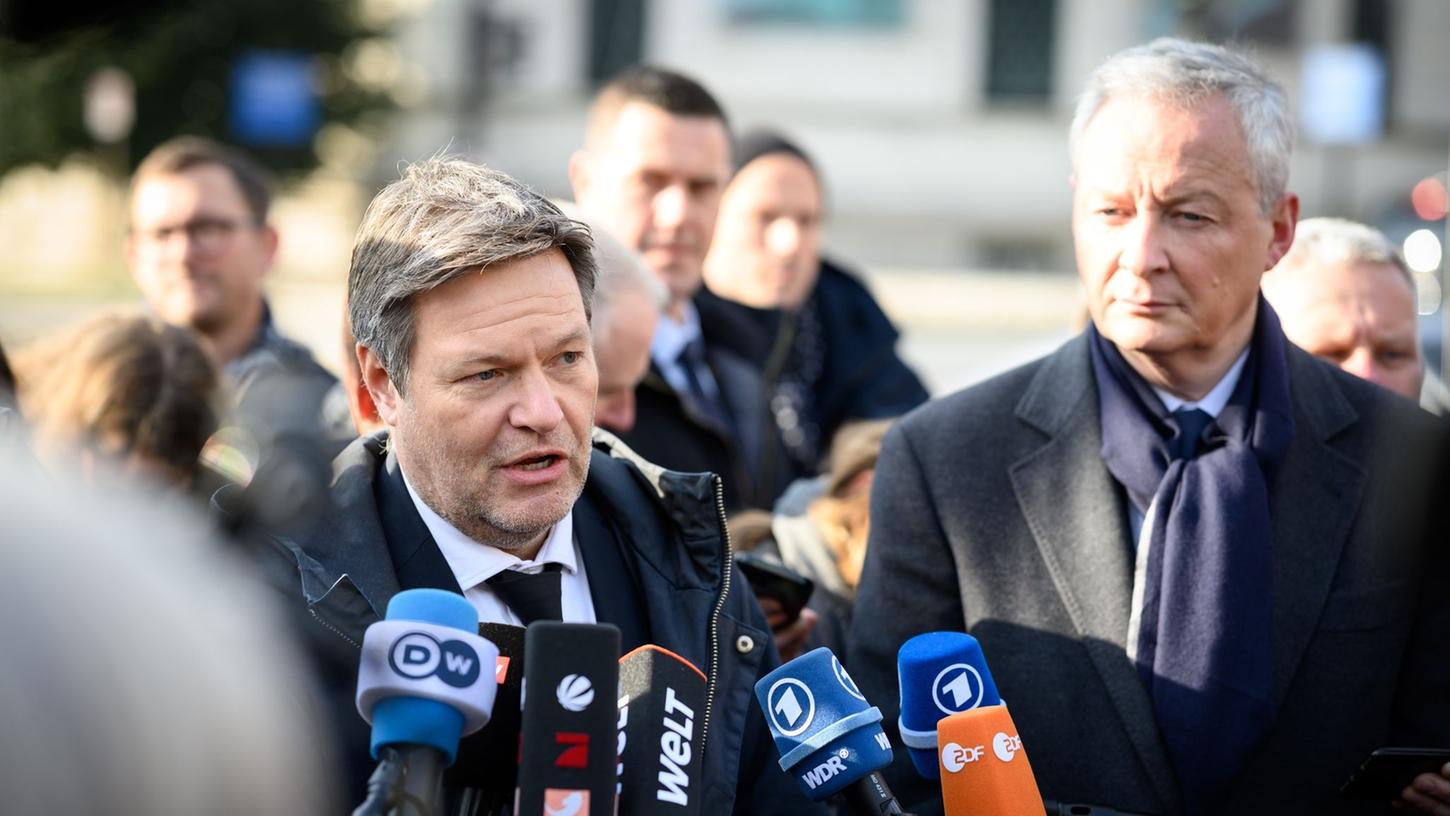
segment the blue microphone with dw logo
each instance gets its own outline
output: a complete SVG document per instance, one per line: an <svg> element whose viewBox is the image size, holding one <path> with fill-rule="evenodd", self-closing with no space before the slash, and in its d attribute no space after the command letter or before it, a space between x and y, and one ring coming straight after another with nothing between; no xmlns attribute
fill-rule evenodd
<svg viewBox="0 0 1450 816"><path fill-rule="evenodd" d="M372 726L371 751L381 763L369 782L369 797L354 814L385 813L401 802L432 807L419 812L434 813L442 795L442 771L455 761L461 737L481 729L489 720L497 690L496 667L500 651L491 642L478 635L479 617L473 605L459 594L433 589L415 589L399 592L389 602L385 619L372 624L364 634L356 701L359 712Z"/></svg>
<svg viewBox="0 0 1450 816"><path fill-rule="evenodd" d="M825 646L794 659L759 680L754 688L778 750L782 769L796 778L806 795L816 802L843 792L852 813L901 814L901 809L877 771L890 763L893 755L890 743L880 724L882 715L879 709L869 704L835 655Z"/></svg>
<svg viewBox="0 0 1450 816"><path fill-rule="evenodd" d="M931 632L914 637L904 643L898 652L898 671L900 694L900 710L899 731L915 768L923 778L939 779L937 723L945 717L979 707L1000 705L1001 700L978 641L970 635L960 632Z"/></svg>

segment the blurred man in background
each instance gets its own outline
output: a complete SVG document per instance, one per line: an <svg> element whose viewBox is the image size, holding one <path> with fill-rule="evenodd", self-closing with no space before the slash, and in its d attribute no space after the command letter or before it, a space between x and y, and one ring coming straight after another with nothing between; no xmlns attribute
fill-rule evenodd
<svg viewBox="0 0 1450 816"><path fill-rule="evenodd" d="M1260 290L1261 279L1293 243L1299 200L1287 187L1294 134L1284 90L1249 59L1219 46L1162 39L1115 55L1094 72L1076 110L1071 132L1074 247L1092 318L1088 331L1046 357L916 410L886 435L873 484L870 537L850 637L850 667L862 690L895 723L897 649L911 636L933 630L968 630L981 641L1045 798L1141 813L1323 815L1361 812L1337 791L1371 751L1385 745L1450 745L1450 581L1441 547L1423 529L1434 461L1444 435L1421 410L1288 344ZM1450 806L1450 778L1424 773L1399 802L1433 813ZM898 779L913 799L936 794L901 763Z"/></svg>
<svg viewBox="0 0 1450 816"><path fill-rule="evenodd" d="M1263 279L1263 292L1281 318L1285 334L1291 342L1357 376L1369 380L1411 400L1421 400L1425 366L1418 335L1417 294L1411 274L1391 243L1381 232L1362 224L1335 218L1316 218L1300 221L1291 250Z"/></svg>
<svg viewBox="0 0 1450 816"><path fill-rule="evenodd" d="M213 447L210 463L237 482L257 485L245 498L249 509L239 515L267 526L291 526L312 513L326 485L328 462L352 435L331 431L322 406L337 380L317 363L305 347L282 336L274 326L262 285L275 260L279 236L268 220L271 195L269 175L245 154L225 145L194 137L181 137L160 145L140 163L132 181L126 257L132 276L152 310L164 321L197 331L231 388L232 396L224 444Z"/></svg>
<svg viewBox="0 0 1450 816"><path fill-rule="evenodd" d="M774 133L759 130L739 138L735 150L735 173L723 194L715 235L704 265L704 278L712 293L751 308L741 312L769 339L767 357L759 360L769 392L770 412L798 472L816 472L836 431L848 420L897 417L927 400L927 392L915 375L895 353L898 332L859 278L821 257L821 223L824 207L824 189L815 164L797 145Z"/></svg>
<svg viewBox="0 0 1450 816"><path fill-rule="evenodd" d="M643 263L639 256L602 228L591 225L598 271L590 325L598 370L598 395L594 424L617 433L626 433L633 429L636 417L635 392L649 371L651 342L660 315L669 301L668 289Z"/></svg>
<svg viewBox="0 0 1450 816"><path fill-rule="evenodd" d="M577 204L588 219L602 225L636 251L669 290L669 302L652 336L651 369L635 392L637 429L622 435L624 441L646 458L676 470L716 472L724 478L726 508L768 507L792 476L766 412L763 381L750 359L729 346L731 342L749 342L753 333L702 289L701 266L713 235L720 196L730 170L730 139L724 110L704 88L689 78L659 68L645 67L626 71L603 88L591 107L585 146L571 157L569 173Z"/></svg>

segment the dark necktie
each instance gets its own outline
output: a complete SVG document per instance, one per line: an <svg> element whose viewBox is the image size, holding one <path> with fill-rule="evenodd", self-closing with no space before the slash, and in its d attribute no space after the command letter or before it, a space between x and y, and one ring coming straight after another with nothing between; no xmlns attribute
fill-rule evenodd
<svg viewBox="0 0 1450 816"><path fill-rule="evenodd" d="M562 620L561 564L549 563L539 573L526 573L514 570L503 570L485 581L489 586L519 618L524 627L537 620Z"/></svg>
<svg viewBox="0 0 1450 816"><path fill-rule="evenodd" d="M1168 420L1178 428L1178 434L1172 442L1174 449L1174 459L1194 459L1202 446L1204 431L1213 421L1213 417L1203 410L1196 409L1180 409L1172 413Z"/></svg>
<svg viewBox="0 0 1450 816"><path fill-rule="evenodd" d="M699 410L723 430L729 430L731 425L729 417L720 404L719 400L708 392L699 373L699 368L706 365L703 342L697 337L689 342L680 353L677 362L683 372L687 386L690 400Z"/></svg>

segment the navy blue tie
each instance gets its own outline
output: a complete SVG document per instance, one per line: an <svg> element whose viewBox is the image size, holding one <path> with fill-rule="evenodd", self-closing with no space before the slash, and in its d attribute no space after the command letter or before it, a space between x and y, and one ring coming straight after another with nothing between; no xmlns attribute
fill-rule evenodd
<svg viewBox="0 0 1450 816"><path fill-rule="evenodd" d="M1178 433L1172 442L1174 453L1174 459L1192 459L1196 457L1203 446L1205 429L1213 423L1213 417L1203 410L1196 409L1180 409L1172 413L1168 420L1177 428Z"/></svg>
<svg viewBox="0 0 1450 816"><path fill-rule="evenodd" d="M677 360L684 373L690 400L696 408L722 430L729 431L731 427L730 415L723 408L718 398L710 394L705 387L697 366L707 366L703 343L698 337L689 342L681 352Z"/></svg>

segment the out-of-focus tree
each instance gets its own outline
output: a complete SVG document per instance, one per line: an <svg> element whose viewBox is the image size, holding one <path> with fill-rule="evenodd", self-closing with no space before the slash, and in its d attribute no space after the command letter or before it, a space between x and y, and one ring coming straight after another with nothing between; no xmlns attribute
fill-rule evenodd
<svg viewBox="0 0 1450 816"><path fill-rule="evenodd" d="M25 163L58 164L68 158L100 148L95 123L87 128L85 90L97 75L128 76L134 87L134 125L104 148L114 171L127 172L158 143L178 134L203 135L242 145L277 171L307 170L317 165L314 134L331 123L369 130L393 104L385 83L356 70L356 54L376 52L383 33L361 0L0 0L0 174ZM117 82L104 83L115 95Z"/></svg>

